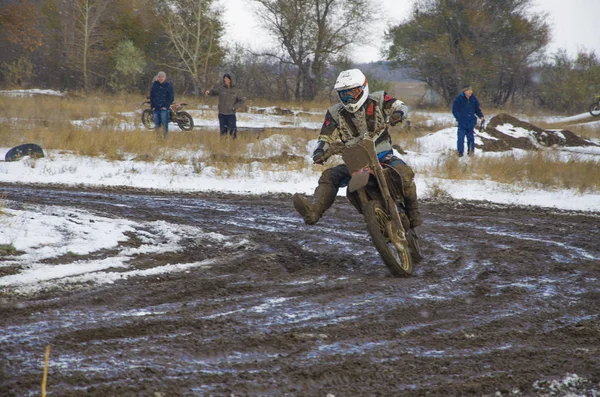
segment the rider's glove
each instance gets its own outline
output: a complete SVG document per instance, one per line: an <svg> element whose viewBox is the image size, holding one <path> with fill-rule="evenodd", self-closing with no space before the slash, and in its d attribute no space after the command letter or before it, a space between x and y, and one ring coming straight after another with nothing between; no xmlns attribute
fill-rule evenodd
<svg viewBox="0 0 600 397"><path fill-rule="evenodd" d="M317 149L312 153L313 162L317 164L322 164L324 163L324 159L323 159L325 152L321 149Z"/></svg>
<svg viewBox="0 0 600 397"><path fill-rule="evenodd" d="M318 141L317 146L312 155L313 162L317 164L323 164L324 162L324 158L326 146L326 142L320 141Z"/></svg>
<svg viewBox="0 0 600 397"><path fill-rule="evenodd" d="M397 124L402 122L404 118L404 112L400 110L397 110L390 115L390 125L394 126Z"/></svg>

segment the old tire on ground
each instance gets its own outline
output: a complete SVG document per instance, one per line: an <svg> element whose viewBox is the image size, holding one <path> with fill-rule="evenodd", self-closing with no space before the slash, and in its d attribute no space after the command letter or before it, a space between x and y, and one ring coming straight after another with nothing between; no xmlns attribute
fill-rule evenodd
<svg viewBox="0 0 600 397"><path fill-rule="evenodd" d="M14 147L7 152L5 156L5 161L9 162L12 161L16 161L24 157L29 156L33 158L38 158L45 157L44 153L42 149L39 145L30 143L28 144L24 144Z"/></svg>
<svg viewBox="0 0 600 397"><path fill-rule="evenodd" d="M367 224L367 228L374 244L381 256L384 262L392 274L397 277L407 277L412 275L413 267L406 240L402 238L402 231L397 229L378 201L369 201L363 208L364 217Z"/></svg>
<svg viewBox="0 0 600 397"><path fill-rule="evenodd" d="M150 109L145 109L142 113L141 117L143 125L148 129L153 129L155 128L154 115L153 111Z"/></svg>
<svg viewBox="0 0 600 397"><path fill-rule="evenodd" d="M589 111L592 116L596 117L600 116L600 101L599 101L590 105L590 107Z"/></svg>
<svg viewBox="0 0 600 397"><path fill-rule="evenodd" d="M182 111L176 113L177 119L177 123L180 129L184 130L185 131L189 131L193 129L194 127L194 122L192 117L189 113Z"/></svg>

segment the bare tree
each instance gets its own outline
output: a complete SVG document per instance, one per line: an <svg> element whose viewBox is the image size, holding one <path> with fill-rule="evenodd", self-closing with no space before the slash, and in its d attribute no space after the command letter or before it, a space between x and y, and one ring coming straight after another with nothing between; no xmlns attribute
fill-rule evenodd
<svg viewBox="0 0 600 397"><path fill-rule="evenodd" d="M80 70L83 76L83 87L86 92L89 88L89 79L90 71L89 62L95 50L98 50L104 39L104 33L102 30L102 23L107 14L112 2L111 0L75 0L72 4L73 19L75 24L74 27L73 58L76 69Z"/></svg>
<svg viewBox="0 0 600 397"><path fill-rule="evenodd" d="M295 98L310 100L315 98L322 84L328 64L334 56L347 51L352 44L359 44L368 40L369 16L373 15L374 7L369 0L252 0L259 5L257 13L264 25L280 44L284 55L273 53L272 56L277 56L281 59L285 58L298 68Z"/></svg>
<svg viewBox="0 0 600 397"><path fill-rule="evenodd" d="M222 31L222 25L220 21L220 11L211 8L213 0L174 0L169 3L169 9L164 11L167 15L164 19L163 26L174 53L174 58L166 58L166 65L172 68L189 74L193 82L194 94L198 95L202 91L201 86L206 85L208 69L219 63L223 56L223 52L220 42Z"/></svg>
<svg viewBox="0 0 600 397"><path fill-rule="evenodd" d="M537 62L549 39L549 27L545 21L545 15L532 13L529 8L533 0L505 0L498 2L483 0L416 0L412 13L409 18L389 31L388 38L392 41L387 58L405 67L409 67L417 72L416 77L426 82L442 96L449 104L460 91L460 87L466 83L475 85L482 96L497 105L503 105L526 87L529 67Z"/></svg>

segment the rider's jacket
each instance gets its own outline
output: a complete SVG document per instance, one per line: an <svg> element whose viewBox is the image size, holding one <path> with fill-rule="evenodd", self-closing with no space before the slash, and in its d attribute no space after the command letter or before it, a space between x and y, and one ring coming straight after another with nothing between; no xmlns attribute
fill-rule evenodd
<svg viewBox="0 0 600 397"><path fill-rule="evenodd" d="M318 140L330 144L335 142L339 139L346 144L354 138L366 136L375 137L376 150L378 154L392 150L392 142L386 126L385 122L392 113L399 111L403 112L404 117L408 117L408 107L400 100L393 98L383 91L371 93L361 108L354 113L347 111L341 103L331 106L328 110L325 117Z"/></svg>

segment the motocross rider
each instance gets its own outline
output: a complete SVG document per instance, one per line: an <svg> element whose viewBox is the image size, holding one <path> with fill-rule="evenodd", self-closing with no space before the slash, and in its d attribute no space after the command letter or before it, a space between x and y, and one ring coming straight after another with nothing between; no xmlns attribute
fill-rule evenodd
<svg viewBox="0 0 600 397"><path fill-rule="evenodd" d="M358 68L340 72L334 87L341 101L328 109L312 158L314 163L323 164L325 154L330 145L338 140L345 144L353 138L366 135L373 137L377 137L375 141L377 154L380 162L393 166L402 176L406 212L412 229L423 223L418 209L416 186L414 182L414 172L405 162L393 154L392 143L385 121L387 118L392 126L403 121L408 115L408 107L401 101L381 91L370 94L366 77ZM333 203L340 187L348 186L351 176L345 164L341 164L323 171L311 201L298 193L293 196L294 207L303 218L306 224L311 225L317 223L324 213Z"/></svg>

